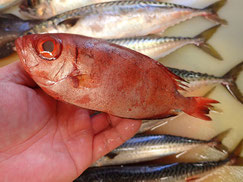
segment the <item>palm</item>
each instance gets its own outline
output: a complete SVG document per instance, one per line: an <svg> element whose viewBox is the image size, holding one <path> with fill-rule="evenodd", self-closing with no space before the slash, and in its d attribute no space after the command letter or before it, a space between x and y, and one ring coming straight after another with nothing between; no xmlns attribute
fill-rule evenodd
<svg viewBox="0 0 243 182"><path fill-rule="evenodd" d="M97 115L91 118L88 110L82 109L72 105L59 102L46 95L43 91L36 87L35 83L29 78L19 65L19 63L15 63L0 70L0 165L0 173L1 179L8 181L71 181L80 175L93 162L134 135L140 125L140 121L134 121L126 119L121 119L103 114Z"/></svg>

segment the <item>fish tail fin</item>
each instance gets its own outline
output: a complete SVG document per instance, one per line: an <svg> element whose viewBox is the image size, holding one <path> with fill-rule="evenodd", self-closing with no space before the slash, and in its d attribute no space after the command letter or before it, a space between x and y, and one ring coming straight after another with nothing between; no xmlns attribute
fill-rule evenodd
<svg viewBox="0 0 243 182"><path fill-rule="evenodd" d="M221 25L218 25L214 26L208 29L196 36L195 35L195 39L203 40L198 44L194 44L208 54L215 58L219 60L223 60L222 56L209 44L207 42L214 34Z"/></svg>
<svg viewBox="0 0 243 182"><path fill-rule="evenodd" d="M230 81L224 82L221 84L228 90L230 94L234 96L239 102L243 104L243 95L237 85L236 82L237 79L240 74L240 73L243 69L243 60L242 62L233 67L231 70L226 73L223 77L224 78Z"/></svg>
<svg viewBox="0 0 243 182"><path fill-rule="evenodd" d="M222 152L227 153L228 153L229 149L228 151L228 147L227 147L222 143L223 139L227 136L232 129L230 129L232 128L228 129L220 133L214 137L210 140L210 144L209 145L214 148Z"/></svg>
<svg viewBox="0 0 243 182"><path fill-rule="evenodd" d="M220 18L217 13L225 4L228 1L226 0L221 0L217 2L203 9L203 10L207 12L204 16L206 16L204 17L214 22L221 24L227 25L229 23L225 20Z"/></svg>
<svg viewBox="0 0 243 182"><path fill-rule="evenodd" d="M201 97L189 97L188 99L192 100L191 105L186 105L182 111L190 115L201 119L210 121L212 119L206 114L209 114L210 109L209 108L213 106L210 104L220 103L217 101L212 99Z"/></svg>
<svg viewBox="0 0 243 182"><path fill-rule="evenodd" d="M243 157L240 156L241 153L243 149L243 139L242 139L235 148L229 155L228 158L230 162L231 165L239 166L243 166Z"/></svg>

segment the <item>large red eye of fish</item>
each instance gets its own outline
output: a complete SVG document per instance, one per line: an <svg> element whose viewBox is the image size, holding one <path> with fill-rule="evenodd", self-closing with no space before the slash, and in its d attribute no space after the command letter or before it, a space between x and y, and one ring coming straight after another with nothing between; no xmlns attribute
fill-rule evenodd
<svg viewBox="0 0 243 182"><path fill-rule="evenodd" d="M62 50L62 45L60 40L52 37L44 37L40 39L39 39L36 46L36 49L40 57L46 60L50 60L49 61L57 59L60 55Z"/></svg>

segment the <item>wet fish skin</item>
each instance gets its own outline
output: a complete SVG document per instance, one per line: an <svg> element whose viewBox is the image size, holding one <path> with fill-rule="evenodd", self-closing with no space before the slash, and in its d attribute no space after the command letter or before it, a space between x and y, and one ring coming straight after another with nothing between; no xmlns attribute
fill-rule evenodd
<svg viewBox="0 0 243 182"><path fill-rule="evenodd" d="M117 44L131 49L141 53L150 57L157 60L163 57L164 57L180 48L190 44L194 45L219 60L222 60L222 56L210 45L206 42L210 39L220 26L221 25L216 25L204 31L198 35L194 37L169 37L153 36L149 36L130 38L116 39L112 39L108 40L109 42Z"/></svg>
<svg viewBox="0 0 243 182"><path fill-rule="evenodd" d="M154 119L162 118L177 114L177 110L181 110L193 116L206 120L211 120L208 115L210 105L218 102L211 99L199 97L194 98L188 97L184 97L178 93L181 88L177 81L182 79L173 74L169 71L160 63L150 58L132 50L98 39L72 34L36 34L21 37L17 39L16 44L17 51L21 61L25 69L40 87L53 97L84 108L105 112L120 117L138 119ZM50 50L42 47L48 41L52 43L55 48Z"/></svg>
<svg viewBox="0 0 243 182"><path fill-rule="evenodd" d="M120 1L101 3L90 5L61 14L51 18L30 30L29 33L44 33L42 32L51 33L76 33L87 36L105 39L119 38L139 36L147 35L153 33L163 33L167 28L196 16L203 16L219 23L226 23L219 18L211 9L215 9L220 5L226 1L222 0L209 7L211 10L205 9L196 9L179 5L154 1L149 1L137 0L135 1Z"/></svg>
<svg viewBox="0 0 243 182"><path fill-rule="evenodd" d="M137 135L127 141L123 144L95 162L92 166L98 166L117 165L149 161L170 155L177 154L187 151L193 148L205 145L219 149L224 152L228 151L226 147L221 143L230 130L226 130L209 140L202 140L176 136L168 135Z"/></svg>
<svg viewBox="0 0 243 182"><path fill-rule="evenodd" d="M117 0L90 0L70 1L65 1L51 0L45 1L47 0L37 0L39 1L33 0L23 0L20 6L20 13L27 17L29 17L33 19L47 19L62 13L73 10L74 9L93 4L108 2L113 1L119 1ZM168 1L162 0L157 0L155 1L162 2L166 2Z"/></svg>
<svg viewBox="0 0 243 182"><path fill-rule="evenodd" d="M172 37L162 37L147 36L143 37L132 38L120 39L114 39L108 40L109 42L123 46L139 52L150 57L154 59L159 59L168 55L176 50L186 45L191 44L199 44L203 42L203 40L201 39L196 39L196 40L192 38Z"/></svg>
<svg viewBox="0 0 243 182"><path fill-rule="evenodd" d="M192 163L175 163L167 165L155 166L107 166L87 169L81 176L73 181L76 182L115 182L113 181L120 182L145 182L150 181L150 182L154 181L169 182L183 181L187 178L194 175L203 173L206 171L210 171L226 164L228 160L225 161Z"/></svg>
<svg viewBox="0 0 243 182"><path fill-rule="evenodd" d="M137 0L135 1L120 1L101 3L90 5L66 12L43 21L40 23L25 31L17 31L21 35L41 33L70 33L105 39L113 39L130 37L143 36L150 34L155 34L157 33L162 34L167 28L196 16L203 16L217 23L225 23L225 21L219 18L216 12L223 6L226 0L222 0L204 9L196 9L179 5L154 1ZM7 26L12 26L12 24L7 22ZM6 48L6 45L2 46Z"/></svg>
<svg viewBox="0 0 243 182"><path fill-rule="evenodd" d="M216 161L199 162L191 163L175 163L166 165L134 166L114 166L96 167L87 169L81 176L74 181L76 182L111 182L115 181L120 182L137 182L160 181L167 182L186 181L195 180L207 174L208 174L214 170L226 165L243 165L243 159L240 155L243 147L243 140L242 140L233 151L229 154L227 158L222 160Z"/></svg>
<svg viewBox="0 0 243 182"><path fill-rule="evenodd" d="M37 0L39 1L33 0L23 0L20 6L20 13L26 17L27 17L35 19L47 19L62 13L85 6L92 4L100 3L104 2L115 1L113 0L87 0L69 1L49 0Z"/></svg>

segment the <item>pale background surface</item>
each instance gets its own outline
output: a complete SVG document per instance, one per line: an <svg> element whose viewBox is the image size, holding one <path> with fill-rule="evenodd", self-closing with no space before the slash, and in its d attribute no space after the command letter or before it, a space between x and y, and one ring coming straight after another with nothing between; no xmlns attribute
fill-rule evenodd
<svg viewBox="0 0 243 182"><path fill-rule="evenodd" d="M243 0L229 0L219 13L221 17L226 19L228 21L229 25L221 27L215 35L211 39L209 43L214 46L223 57L225 61L218 61L193 46L187 46L168 56L161 61L164 65L184 69L208 73L220 76L227 72L231 68L243 60L243 38L242 34L243 30L243 11ZM221 113L210 113L213 121L209 122L196 119L187 115L181 116L158 129L152 132L156 133L172 134L197 138L208 139L220 132L229 128L233 128L233 130L223 142L230 148L233 148L239 140L243 138L243 106L232 97L222 86L218 86L208 97L221 101L217 107L224 111ZM165 33L168 35L193 36L215 24L201 18L195 18L191 20L176 26L170 29ZM229 182L238 181L242 181L243 177L243 167L224 167L204 179L200 179L200 181L220 182L223 181ZM209 158L217 158L221 155L213 150L204 150L196 151L196 153L191 152L179 160L187 159L188 160L201 160ZM167 0L170 2L175 2L196 7L203 7L216 1L214 0ZM13 55L5 59L0 60L0 66L3 66L14 61L18 60L17 54L13 54ZM243 92L243 72L237 82L242 92Z"/></svg>

